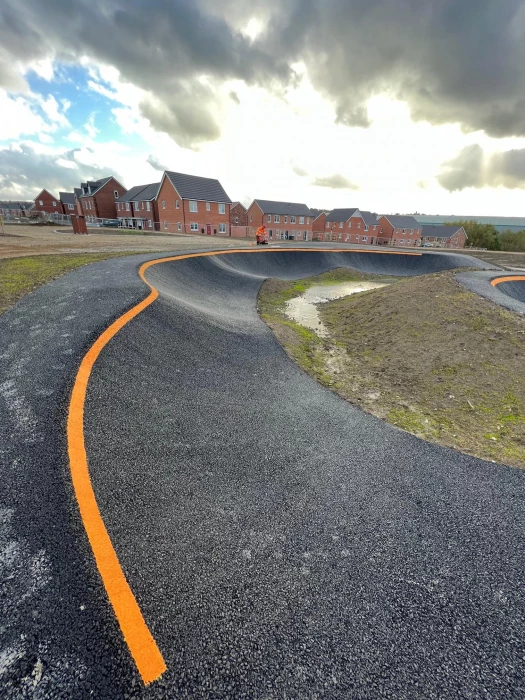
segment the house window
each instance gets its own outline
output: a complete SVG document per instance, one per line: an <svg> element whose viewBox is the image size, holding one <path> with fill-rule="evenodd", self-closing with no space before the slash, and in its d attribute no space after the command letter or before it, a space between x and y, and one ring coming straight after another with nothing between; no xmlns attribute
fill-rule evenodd
<svg viewBox="0 0 525 700"><path fill-rule="evenodd" d="M220 223L219 226L219 233L226 233L226 224L224 223Z"/></svg>
<svg viewBox="0 0 525 700"><path fill-rule="evenodd" d="M206 202L206 211L211 211L211 207L210 202Z"/></svg>
<svg viewBox="0 0 525 700"><path fill-rule="evenodd" d="M370 230L369 229L369 227L366 223L364 229L366 231Z"/></svg>
<svg viewBox="0 0 525 700"><path fill-rule="evenodd" d="M193 231L198 231L199 229L198 223L192 223L194 222L190 223L190 230Z"/></svg>
<svg viewBox="0 0 525 700"><path fill-rule="evenodd" d="M360 229L361 226L361 222L358 222L357 224L357 228Z"/></svg>
<svg viewBox="0 0 525 700"><path fill-rule="evenodd" d="M126 202L126 211L130 211L130 203L128 202Z"/></svg>
<svg viewBox="0 0 525 700"><path fill-rule="evenodd" d="M362 241L363 243L367 243L368 241L368 237L366 236L362 236Z"/></svg>
<svg viewBox="0 0 525 700"><path fill-rule="evenodd" d="M219 206L219 214L225 214L225 204L223 203L219 203L218 208Z"/></svg>
<svg viewBox="0 0 525 700"><path fill-rule="evenodd" d="M167 223L168 222L164 221L164 229L167 230Z"/></svg>
<svg viewBox="0 0 525 700"><path fill-rule="evenodd" d="M290 216L290 222L291 224L295 224L296 222L296 216Z"/></svg>
<svg viewBox="0 0 525 700"><path fill-rule="evenodd" d="M278 229L277 228L275 232L276 234L276 238L279 239L280 237L280 230Z"/></svg>
<svg viewBox="0 0 525 700"><path fill-rule="evenodd" d="M235 224L238 225L239 219L238 217L235 217Z"/></svg>
<svg viewBox="0 0 525 700"><path fill-rule="evenodd" d="M406 229L402 229L402 234L405 234L406 233Z"/></svg>
<svg viewBox="0 0 525 700"><path fill-rule="evenodd" d="M304 224L304 216L303 216L299 218L299 222L300 224Z"/></svg>
<svg viewBox="0 0 525 700"><path fill-rule="evenodd" d="M270 223L271 223L271 215L270 213L267 217L267 222Z"/></svg>
<svg viewBox="0 0 525 700"><path fill-rule="evenodd" d="M307 217L306 222L308 224L310 224L310 217Z"/></svg>
<svg viewBox="0 0 525 700"><path fill-rule="evenodd" d="M42 206L43 206L43 201L41 200L39 200L39 205Z"/></svg>
<svg viewBox="0 0 525 700"><path fill-rule="evenodd" d="M344 224L344 222L339 222L339 228L343 228Z"/></svg>
<svg viewBox="0 0 525 700"><path fill-rule="evenodd" d="M151 228L152 226L152 220L150 219L148 219L148 227Z"/></svg>
<svg viewBox="0 0 525 700"><path fill-rule="evenodd" d="M150 202L148 202L150 201L146 202L146 207L147 211L150 211Z"/></svg>
<svg viewBox="0 0 525 700"><path fill-rule="evenodd" d="M119 195L119 194L117 190L114 190L114 195L115 199L117 199Z"/></svg>
<svg viewBox="0 0 525 700"><path fill-rule="evenodd" d="M308 233L305 229L304 234L304 239L305 241L308 240Z"/></svg>
<svg viewBox="0 0 525 700"><path fill-rule="evenodd" d="M198 206L197 201L190 201L189 204L189 211L194 213L198 211Z"/></svg>
<svg viewBox="0 0 525 700"><path fill-rule="evenodd" d="M284 219L284 223L287 223L288 221L288 216L285 216Z"/></svg>
<svg viewBox="0 0 525 700"><path fill-rule="evenodd" d="M269 238L272 239L273 239L273 230L270 229L269 232Z"/></svg>
<svg viewBox="0 0 525 700"><path fill-rule="evenodd" d="M165 204L165 200L162 200L162 209L165 209L166 208Z"/></svg>
<svg viewBox="0 0 525 700"><path fill-rule="evenodd" d="M179 200L176 200L175 204L175 208L178 209L179 209L180 205L180 204Z"/></svg>
<svg viewBox="0 0 525 700"><path fill-rule="evenodd" d="M74 208L74 205L72 204L68 204L68 208L71 210L75 209Z"/></svg>
<svg viewBox="0 0 525 700"><path fill-rule="evenodd" d="M56 206L56 201L53 201L52 203L55 208Z"/></svg>
<svg viewBox="0 0 525 700"><path fill-rule="evenodd" d="M330 222L326 222L326 229L329 229L330 224L328 223Z"/></svg>
<svg viewBox="0 0 525 700"><path fill-rule="evenodd" d="M251 213L250 216L250 224L253 220L253 217Z"/></svg>
<svg viewBox="0 0 525 700"><path fill-rule="evenodd" d="M181 226L181 222L178 222L177 225L177 230L180 231L182 230Z"/></svg>
<svg viewBox="0 0 525 700"><path fill-rule="evenodd" d="M274 223L280 223L280 215L274 215Z"/></svg>

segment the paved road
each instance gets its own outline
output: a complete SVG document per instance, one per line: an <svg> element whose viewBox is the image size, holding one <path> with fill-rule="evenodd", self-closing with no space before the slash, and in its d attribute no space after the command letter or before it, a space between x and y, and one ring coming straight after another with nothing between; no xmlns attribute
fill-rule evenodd
<svg viewBox="0 0 525 700"><path fill-rule="evenodd" d="M147 278L160 292L159 299L132 321L103 350L89 383L85 417L86 446L95 493L115 550L148 625L168 666L166 673L145 689L123 641L93 561L71 489L65 445L65 417L74 374L87 348L109 322L146 295L134 259L116 259L78 270L33 293L0 319L0 422L2 615L0 681L7 697L370 698L522 698L525 691L523 669L525 621L523 551L525 473L422 442L357 410L314 382L290 361L256 313L255 296L265 276L299 277L343 265L403 275L456 266L455 256L391 256L367 253L293 253L285 251L186 259L149 268Z"/></svg>

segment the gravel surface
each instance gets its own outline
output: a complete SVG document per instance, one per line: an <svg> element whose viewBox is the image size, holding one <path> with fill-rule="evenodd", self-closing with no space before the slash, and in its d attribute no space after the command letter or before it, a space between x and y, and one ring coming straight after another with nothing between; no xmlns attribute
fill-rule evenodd
<svg viewBox="0 0 525 700"><path fill-rule="evenodd" d="M163 678L143 690L105 597L74 503L64 447L67 402L75 371L86 348L109 322L147 294L136 274L138 263L153 256L110 260L77 270L28 296L0 318L0 434L2 590L0 641L0 687L5 697L372 698L523 698L524 606L523 544L525 473L422 442L357 410L314 382L290 361L254 309L257 292L265 276L300 277L347 265L372 272L412 274L455 266L455 256L406 257L400 255L265 252L193 259L151 267L147 277L160 291L160 298L122 330L101 353L89 385L85 419L87 451L97 499L121 564L169 668Z"/></svg>

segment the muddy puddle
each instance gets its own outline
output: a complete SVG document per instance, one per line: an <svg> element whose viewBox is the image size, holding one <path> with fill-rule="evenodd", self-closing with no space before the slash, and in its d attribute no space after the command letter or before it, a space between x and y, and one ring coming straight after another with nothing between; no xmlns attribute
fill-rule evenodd
<svg viewBox="0 0 525 700"><path fill-rule="evenodd" d="M292 320L301 325L313 330L321 337L326 337L329 333L320 319L318 308L318 304L370 290L387 286L387 283L360 281L362 282L346 282L330 285L323 285L313 286L300 296L286 302L285 314Z"/></svg>

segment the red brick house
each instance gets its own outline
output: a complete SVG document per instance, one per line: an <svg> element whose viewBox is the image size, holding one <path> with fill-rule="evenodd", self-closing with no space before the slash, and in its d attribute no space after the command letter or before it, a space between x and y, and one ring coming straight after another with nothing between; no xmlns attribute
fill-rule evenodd
<svg viewBox="0 0 525 700"><path fill-rule="evenodd" d="M311 209L312 221L312 240L324 240L325 225L326 221L326 216L329 211L323 210Z"/></svg>
<svg viewBox="0 0 525 700"><path fill-rule="evenodd" d="M155 230L155 224L158 223L158 217L156 197L161 183L153 183L148 185L142 185L133 187L116 200L117 216L122 226L128 228L134 228L142 230Z"/></svg>
<svg viewBox="0 0 525 700"><path fill-rule="evenodd" d="M324 225L325 229L323 238L319 233L319 240L334 241L346 243L355 243L369 245L377 245L380 227L378 221L374 215L370 212L352 208L330 210L326 216Z"/></svg>
<svg viewBox="0 0 525 700"><path fill-rule="evenodd" d="M94 182L90 181L81 184L81 192L79 197L78 197L82 211L88 222L92 222L96 219L100 218L105 219L117 219L116 200L127 191L112 175Z"/></svg>
<svg viewBox="0 0 525 700"><path fill-rule="evenodd" d="M379 218L379 224L380 228L378 242L379 245L386 245L407 247L420 246L421 244L422 225L416 221L414 217L410 216L390 215L384 215Z"/></svg>
<svg viewBox="0 0 525 700"><path fill-rule="evenodd" d="M184 233L230 236L230 211L231 201L219 181L214 179L166 171L163 175L156 199L160 226L160 230L175 233Z"/></svg>
<svg viewBox="0 0 525 700"><path fill-rule="evenodd" d="M230 209L230 226L248 226L248 213L246 208L239 202L232 202Z"/></svg>
<svg viewBox="0 0 525 700"><path fill-rule="evenodd" d="M62 213L66 215L72 215L76 214L75 194L74 192L70 193L66 192L59 192L60 201L62 209Z"/></svg>
<svg viewBox="0 0 525 700"><path fill-rule="evenodd" d="M423 246L428 247L463 248L465 245L468 237L463 227L444 225L422 225L422 242Z"/></svg>
<svg viewBox="0 0 525 700"><path fill-rule="evenodd" d="M309 208L304 204L255 199L248 210L248 225L251 235L255 235L255 230L265 223L269 239L274 240L312 240L312 216Z"/></svg>
<svg viewBox="0 0 525 700"><path fill-rule="evenodd" d="M50 214L58 213L62 214L62 209L59 198L56 197L44 188L35 199L33 209L32 207L32 212L42 212Z"/></svg>

